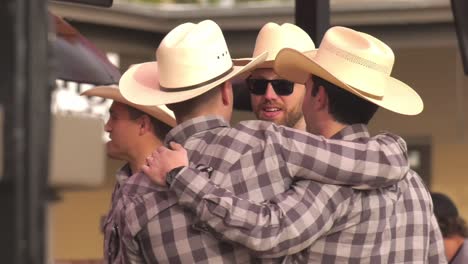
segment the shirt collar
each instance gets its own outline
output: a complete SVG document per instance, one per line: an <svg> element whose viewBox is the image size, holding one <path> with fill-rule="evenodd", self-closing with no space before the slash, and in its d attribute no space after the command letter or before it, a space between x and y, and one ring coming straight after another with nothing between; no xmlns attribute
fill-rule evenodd
<svg viewBox="0 0 468 264"><path fill-rule="evenodd" d="M352 141L361 138L369 138L370 136L370 132L369 134L368 127L364 124L355 124L347 126L337 133L330 138L333 139L339 139L348 141Z"/></svg>
<svg viewBox="0 0 468 264"><path fill-rule="evenodd" d="M222 117L218 116L201 116L186 121L178 125L171 130L166 136L164 144L167 146L169 142L174 141L178 143L183 145L187 139L193 136L198 133L220 127L229 127L229 123L225 121Z"/></svg>
<svg viewBox="0 0 468 264"><path fill-rule="evenodd" d="M116 174L116 179L118 183L118 184L122 185L130 176L131 178L131 171L129 163L127 163L119 169Z"/></svg>

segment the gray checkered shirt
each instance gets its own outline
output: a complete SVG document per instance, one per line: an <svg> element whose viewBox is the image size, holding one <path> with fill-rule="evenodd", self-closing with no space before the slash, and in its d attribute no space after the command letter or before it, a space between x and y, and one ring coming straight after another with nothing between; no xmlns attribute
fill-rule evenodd
<svg viewBox="0 0 468 264"><path fill-rule="evenodd" d="M119 259L121 259L120 241L120 237L118 224L119 214L123 207L123 201L121 198L121 186L124 186L126 182L131 176L131 170L128 164L125 164L116 174L116 183L112 194L111 203L110 209L105 218L102 226L102 230L104 234L104 257L105 263L119 263Z"/></svg>
<svg viewBox="0 0 468 264"><path fill-rule="evenodd" d="M370 190L358 190L344 186L326 184L301 179L292 183L291 189L272 198L266 203L257 196L249 195L260 185L269 184L276 185L260 173L257 178L256 171L264 165L262 160L252 160L242 161L239 171L234 169L228 174L224 173L217 178L214 172L210 175L193 168L183 169L172 182L171 189L177 193L180 204L196 212L199 218L196 225L203 227L221 239L233 241L248 247L256 254L265 257L273 257L289 255L284 262L293 263L446 263L442 237L433 214L432 202L429 193L419 176L413 171L408 171L403 180L387 187ZM362 125L347 126L331 139L341 139L358 144L372 140L366 127ZM344 165L357 156L351 151L342 151L336 149L343 157L334 157L324 163L345 168L353 168L351 164ZM282 177L291 177L295 175L295 167L288 164L289 168ZM283 146L275 146L276 150L291 147L283 142ZM270 164L264 167L269 170L276 168ZM333 168L330 173L337 173L339 168ZM241 185L245 188L234 188ZM235 162L231 167L237 167ZM212 164L216 169L218 164Z"/></svg>
<svg viewBox="0 0 468 264"><path fill-rule="evenodd" d="M166 138L166 143L173 140L182 144L188 150L191 164L199 169L216 168L210 175L212 181L222 187L233 191L243 199L258 201L268 200L288 190L294 177L298 179L311 179L326 183L347 184L362 189L391 185L402 178L408 170L406 155L406 146L401 138L388 134L382 134L374 138L353 142L328 139L261 121L248 121L231 128L225 121L215 117L200 117L185 122L174 128ZM122 188L122 196L124 208L121 212L121 232L124 255L129 263L139 263L145 261L151 263L240 263L281 262L282 258L268 259L254 259L245 247L220 241L205 232L205 227L197 227L193 225L195 219L191 212L178 205L176 195L164 188L156 186L142 173L131 177ZM191 184L197 185L196 181Z"/></svg>

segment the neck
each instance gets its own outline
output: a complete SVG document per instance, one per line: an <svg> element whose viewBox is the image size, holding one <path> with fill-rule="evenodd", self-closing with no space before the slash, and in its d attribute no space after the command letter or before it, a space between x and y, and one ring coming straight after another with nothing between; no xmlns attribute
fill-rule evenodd
<svg viewBox="0 0 468 264"><path fill-rule="evenodd" d="M347 126L338 122L337 122L330 117L328 118L324 118L315 122L315 129L311 127L311 132L308 128L308 132L311 133L321 135L327 138L330 138L340 131Z"/></svg>
<svg viewBox="0 0 468 264"><path fill-rule="evenodd" d="M448 261L451 261L455 256L458 251L463 244L465 239L464 238L464 237L457 235L455 235L450 237L444 238L445 252L446 256Z"/></svg>
<svg viewBox="0 0 468 264"><path fill-rule="evenodd" d="M155 138L150 138L152 139L143 140L137 144L133 154L131 158L128 160L132 173L133 174L139 172L144 164L146 164L146 158L151 155L152 152L158 147L162 145L162 143L159 139Z"/></svg>
<svg viewBox="0 0 468 264"><path fill-rule="evenodd" d="M346 127L347 126L339 123L333 123L323 131L322 135L326 137L326 138L330 138L340 131Z"/></svg>
<svg viewBox="0 0 468 264"><path fill-rule="evenodd" d="M229 115L224 111L218 107L219 108L214 107L216 108L206 109L201 109L197 111L190 112L189 114L181 115L175 114L176 116L176 120L177 124L180 124L191 119L203 116L208 116L212 115L221 116L222 118L228 122L230 122L230 115Z"/></svg>
<svg viewBox="0 0 468 264"><path fill-rule="evenodd" d="M306 131L306 125L304 117L302 117L294 126L293 128L296 129L304 131Z"/></svg>

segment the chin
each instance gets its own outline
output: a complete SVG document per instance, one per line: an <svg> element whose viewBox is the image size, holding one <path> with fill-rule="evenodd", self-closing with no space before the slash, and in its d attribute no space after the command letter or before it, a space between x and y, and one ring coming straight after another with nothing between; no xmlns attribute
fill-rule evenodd
<svg viewBox="0 0 468 264"><path fill-rule="evenodd" d="M109 141L106 145L106 153L109 158L114 159L120 159L118 154L116 150L114 149L112 145L112 141Z"/></svg>
<svg viewBox="0 0 468 264"><path fill-rule="evenodd" d="M107 157L113 159L118 159L116 160L120 159L118 157L118 155L117 155L111 151L107 150L106 155L107 153Z"/></svg>
<svg viewBox="0 0 468 264"><path fill-rule="evenodd" d="M114 160L117 160L128 161L120 155L116 154L118 153L113 153L108 151L107 153L107 157Z"/></svg>
<svg viewBox="0 0 468 264"><path fill-rule="evenodd" d="M281 125L286 126L287 122L285 119L286 118L280 117L278 118L276 118L272 120L271 121L278 125Z"/></svg>

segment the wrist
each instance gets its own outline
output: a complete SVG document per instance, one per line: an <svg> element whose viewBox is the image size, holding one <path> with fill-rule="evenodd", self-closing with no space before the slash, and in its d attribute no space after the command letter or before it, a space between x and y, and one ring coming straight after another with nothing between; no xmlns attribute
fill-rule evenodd
<svg viewBox="0 0 468 264"><path fill-rule="evenodd" d="M166 184L169 188L173 182L175 179L175 178L183 168L187 167L185 166L180 166L175 168L174 168L167 173L166 176Z"/></svg>

